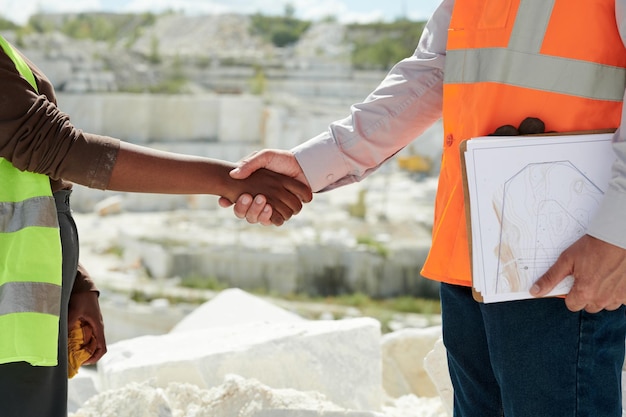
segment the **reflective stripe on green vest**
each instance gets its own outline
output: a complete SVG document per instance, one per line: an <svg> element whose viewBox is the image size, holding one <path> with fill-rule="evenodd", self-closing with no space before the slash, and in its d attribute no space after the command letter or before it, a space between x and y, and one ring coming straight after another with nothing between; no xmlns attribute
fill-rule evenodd
<svg viewBox="0 0 626 417"><path fill-rule="evenodd" d="M56 208L48 176L18 170L6 159L0 157L0 363L24 361L37 366L53 366L57 365L58 336L61 296L62 270L62 254ZM34 75L26 63L0 35L0 47L11 58L19 72L37 92Z"/></svg>

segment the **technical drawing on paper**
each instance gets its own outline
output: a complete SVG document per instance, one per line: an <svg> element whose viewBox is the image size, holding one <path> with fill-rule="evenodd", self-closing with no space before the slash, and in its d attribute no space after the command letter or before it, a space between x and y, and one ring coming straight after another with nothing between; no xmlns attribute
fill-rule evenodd
<svg viewBox="0 0 626 417"><path fill-rule="evenodd" d="M498 261L495 293L500 293L524 291L528 290L534 281L550 267L560 253L585 233L588 222L600 203L603 191L569 161L558 161L531 164L527 165L504 183L493 201L500 226L499 244L495 249ZM560 284L566 286L572 284L566 280Z"/></svg>

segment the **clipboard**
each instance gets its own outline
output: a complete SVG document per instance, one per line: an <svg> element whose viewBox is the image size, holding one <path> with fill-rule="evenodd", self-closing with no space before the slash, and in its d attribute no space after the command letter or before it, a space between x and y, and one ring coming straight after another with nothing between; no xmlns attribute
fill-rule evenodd
<svg viewBox="0 0 626 417"><path fill-rule="evenodd" d="M484 301L481 293L477 291L474 285L474 268L472 236L471 211L469 193L469 188L465 155L467 148L467 144L468 140L465 140L460 143L461 166L464 200L464 204L466 220L466 228L468 240L468 244L470 264L470 270L472 285L472 290L473 298L477 301L483 303Z"/></svg>
<svg viewBox="0 0 626 417"><path fill-rule="evenodd" d="M487 198L477 198L478 192L493 192L496 182L509 178L512 172L520 175L514 166L510 172L505 172L510 166L504 167L509 159L524 169L535 169L534 163L546 173L550 168L558 180L577 181L586 187L583 191L588 192L586 199L597 202L596 187L602 195L610 178L610 167L615 159L610 143L614 129L565 133L502 137L494 136L474 138L461 142L459 146L471 272L473 297L476 301L485 303L528 298L533 298L527 291L529 279L543 273L541 268L547 269L555 259L527 256L525 244L518 248L512 247L519 256L504 262L502 257L503 247L509 248L510 242L502 240L506 233L501 230L510 224L505 222L504 209L500 212L500 224L492 223L497 215L486 210ZM484 167L484 160L474 155L484 151L502 158L504 162L494 161L493 169ZM563 286L547 296L563 296L572 284L565 282ZM527 213L527 219L537 224L530 223L529 230L545 220L539 220L539 214L536 218ZM536 237L535 244L543 239L550 242L556 241L555 236L549 236L549 229L544 236ZM577 155L577 147L584 147L585 156L594 155L583 162ZM485 180L486 172L495 177L490 187L477 184L481 181L491 182L491 178ZM582 199L575 211L593 211L593 207L586 208ZM572 161L551 160L551 155L559 155L563 154ZM510 193L513 197L508 200L508 207L516 207L509 202L517 203L515 193ZM511 284L514 274L523 275L515 285ZM519 272L523 263L533 273ZM523 148L518 160L511 157L511 152L520 152ZM566 220L570 214L566 206L563 216ZM584 166L590 173L578 172ZM501 241L495 235L498 225ZM479 162L483 164L480 171L476 166ZM506 267L511 261L516 268ZM499 255L485 253L492 250ZM511 274L507 269L519 270ZM547 207L548 198L542 204ZM557 247L550 249L556 254ZM574 233L567 238L576 238ZM562 171L574 177L565 176ZM542 247L545 253L551 253ZM493 288L493 279L497 284ZM540 251L535 247L535 254ZM568 243L564 240L558 244ZM502 184L503 190L507 184Z"/></svg>

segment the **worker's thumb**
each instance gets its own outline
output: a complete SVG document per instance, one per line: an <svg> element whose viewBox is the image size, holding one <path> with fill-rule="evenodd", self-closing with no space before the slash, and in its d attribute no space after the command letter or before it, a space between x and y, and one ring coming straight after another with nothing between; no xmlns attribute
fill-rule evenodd
<svg viewBox="0 0 626 417"><path fill-rule="evenodd" d="M271 160L270 154L266 151L261 151L259 152L254 152L248 156L239 161L237 167L230 171L230 176L235 179L244 179L248 177L253 173L259 169L264 168L268 165Z"/></svg>
<svg viewBox="0 0 626 417"><path fill-rule="evenodd" d="M535 297L541 297L547 295L551 291L562 281L571 274L572 269L572 265L566 261L567 258L561 256L533 285L530 290L530 294Z"/></svg>

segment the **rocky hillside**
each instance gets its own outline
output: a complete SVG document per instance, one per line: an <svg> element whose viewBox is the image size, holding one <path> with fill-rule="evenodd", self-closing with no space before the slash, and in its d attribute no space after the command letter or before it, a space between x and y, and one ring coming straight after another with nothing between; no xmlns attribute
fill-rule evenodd
<svg viewBox="0 0 626 417"><path fill-rule="evenodd" d="M29 55L51 78L58 92L82 93L89 92L129 92L173 94L213 91L220 93L243 93L264 94L272 81L299 79L344 81L348 83L363 76L355 72L376 71L373 79L378 79L397 61L412 54L425 23L404 20L388 23L342 25L330 19L314 22L303 21L290 16L238 15L234 14L189 16L171 12L159 15L147 14L82 13L78 14L42 14L33 16L24 27L0 23L0 32Z"/></svg>

